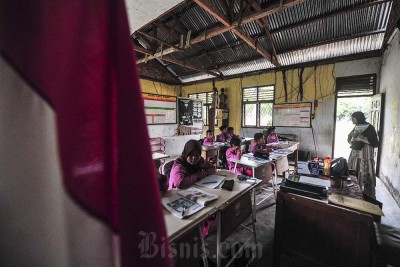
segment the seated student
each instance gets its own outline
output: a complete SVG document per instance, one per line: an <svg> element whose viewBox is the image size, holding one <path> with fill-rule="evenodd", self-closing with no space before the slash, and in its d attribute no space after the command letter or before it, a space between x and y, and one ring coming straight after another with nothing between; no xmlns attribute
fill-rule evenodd
<svg viewBox="0 0 400 267"><path fill-rule="evenodd" d="M213 145L214 143L213 132L211 130L207 130L206 135L206 136L203 141L203 145Z"/></svg>
<svg viewBox="0 0 400 267"><path fill-rule="evenodd" d="M219 142L229 142L231 138L230 134L228 133L227 126L225 125L223 125L219 128L221 132L222 133L218 135L216 141Z"/></svg>
<svg viewBox="0 0 400 267"><path fill-rule="evenodd" d="M229 134L231 138L235 138L233 137L239 138L239 135L235 135L234 132L234 128L233 127L229 127L227 128L228 134Z"/></svg>
<svg viewBox="0 0 400 267"><path fill-rule="evenodd" d="M250 148L250 152L254 154L255 153L257 152L262 153L269 153L270 151L266 145L265 146L265 142L264 135L261 133L256 133L254 136L254 142L251 146Z"/></svg>
<svg viewBox="0 0 400 267"><path fill-rule="evenodd" d="M190 186L199 180L203 178L216 172L215 166L208 162L204 160L201 156L201 146L199 141L193 140L189 140L185 145L182 154L179 158L175 160L171 170L169 182L169 189L176 188L180 189L185 188Z"/></svg>
<svg viewBox="0 0 400 267"><path fill-rule="evenodd" d="M278 136L275 131L275 127L269 127L267 131L267 136L266 140L268 142L266 142L267 144L271 143L275 143L279 142L279 140Z"/></svg>
<svg viewBox="0 0 400 267"><path fill-rule="evenodd" d="M228 163L229 171L232 172L234 171L235 163L234 163L228 160L231 159L235 159L240 160L242 153L240 149L241 139L235 137L231 139L230 143L231 147L228 148L226 152L226 158ZM244 174L252 177L252 173L251 169L249 169L239 164L238 164L236 168L236 174Z"/></svg>

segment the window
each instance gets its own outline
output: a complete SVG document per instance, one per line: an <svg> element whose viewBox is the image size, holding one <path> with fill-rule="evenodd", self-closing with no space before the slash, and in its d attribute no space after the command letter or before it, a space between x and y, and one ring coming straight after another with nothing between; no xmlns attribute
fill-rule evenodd
<svg viewBox="0 0 400 267"><path fill-rule="evenodd" d="M208 125L208 117L209 109L212 103L212 99L213 93L212 91L210 92L198 93L192 94L188 94L188 97L194 99L199 99L202 101L203 107L202 113L204 125Z"/></svg>
<svg viewBox="0 0 400 267"><path fill-rule="evenodd" d="M376 84L376 74L371 74L369 75L352 76L346 77L340 77L336 79L336 83L337 97L348 97L367 96L371 96L375 94Z"/></svg>
<svg viewBox="0 0 400 267"><path fill-rule="evenodd" d="M272 125L272 112L274 101L274 86L263 86L259 87L243 88L242 103L242 127L263 127Z"/></svg>

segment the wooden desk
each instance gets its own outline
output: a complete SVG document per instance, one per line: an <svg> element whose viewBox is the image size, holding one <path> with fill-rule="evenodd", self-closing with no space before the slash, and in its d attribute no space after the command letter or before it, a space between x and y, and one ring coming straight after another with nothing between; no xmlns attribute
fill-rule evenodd
<svg viewBox="0 0 400 267"><path fill-rule="evenodd" d="M275 226L274 245L274 266L280 266L283 261L285 266L371 266L374 233L373 220L372 216L359 212L328 204L326 200L322 201L280 191L277 196Z"/></svg>
<svg viewBox="0 0 400 267"><path fill-rule="evenodd" d="M153 160L159 160L171 157L168 155L163 154L161 153L155 152L151 154L153 155L152 156Z"/></svg>
<svg viewBox="0 0 400 267"><path fill-rule="evenodd" d="M220 253L221 247L221 242L241 223L252 213L250 191L262 181L258 180L256 184L252 184L241 182L236 179L237 175L224 170L215 173L218 175L225 175L227 179L235 179L234 187L232 191L228 191L217 188L213 189L193 185L204 191L214 194L219 195L218 199L210 203L203 209L189 217L184 219L179 219L164 209L164 215L169 241L175 244L183 243L187 240L193 240L194 236L198 233L197 229L210 215L217 214L217 261L220 267L221 263L221 257ZM166 193L166 195L176 194L178 190L171 190ZM254 237L256 241L254 222L253 224ZM179 266L185 266L180 263Z"/></svg>

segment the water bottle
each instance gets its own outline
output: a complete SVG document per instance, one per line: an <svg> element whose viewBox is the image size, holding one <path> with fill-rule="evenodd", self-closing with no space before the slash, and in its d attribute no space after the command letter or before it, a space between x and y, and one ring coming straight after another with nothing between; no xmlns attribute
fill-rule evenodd
<svg viewBox="0 0 400 267"><path fill-rule="evenodd" d="M324 161L324 165L323 174L325 176L330 177L331 161L330 157L325 157Z"/></svg>

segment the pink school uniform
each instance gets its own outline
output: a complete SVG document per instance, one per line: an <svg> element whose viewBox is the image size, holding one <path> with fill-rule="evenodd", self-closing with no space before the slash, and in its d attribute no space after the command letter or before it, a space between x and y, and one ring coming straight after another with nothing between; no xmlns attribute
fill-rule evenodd
<svg viewBox="0 0 400 267"><path fill-rule="evenodd" d="M226 134L222 133L218 135L217 138L217 142L228 142L232 139L231 138L230 134Z"/></svg>
<svg viewBox="0 0 400 267"><path fill-rule="evenodd" d="M177 161L173 164L170 175L169 184L169 189L176 188L180 189L188 187L207 175L214 174L216 169L215 166L201 158L197 165L199 166L199 171L191 172L185 168L185 166ZM202 169L205 173L205 174L201 171Z"/></svg>
<svg viewBox="0 0 400 267"><path fill-rule="evenodd" d="M277 134L272 134L274 135L268 135L266 140L267 140L268 145L270 143L275 143L279 142L279 139Z"/></svg>
<svg viewBox="0 0 400 267"><path fill-rule="evenodd" d="M214 142L213 138L206 138L208 137L204 138L203 143L203 145L213 145L214 143Z"/></svg>
<svg viewBox="0 0 400 267"><path fill-rule="evenodd" d="M253 143L251 146L249 151L252 153L253 153L257 152L266 148L265 144L260 145L256 143Z"/></svg>
<svg viewBox="0 0 400 267"><path fill-rule="evenodd" d="M226 152L226 156L227 162L229 169L230 172L234 172L235 163L232 162L228 160L230 159L235 159L240 160L242 153L239 151L233 152L229 147ZM236 174L243 174L244 167L239 164L238 163L236 170Z"/></svg>

